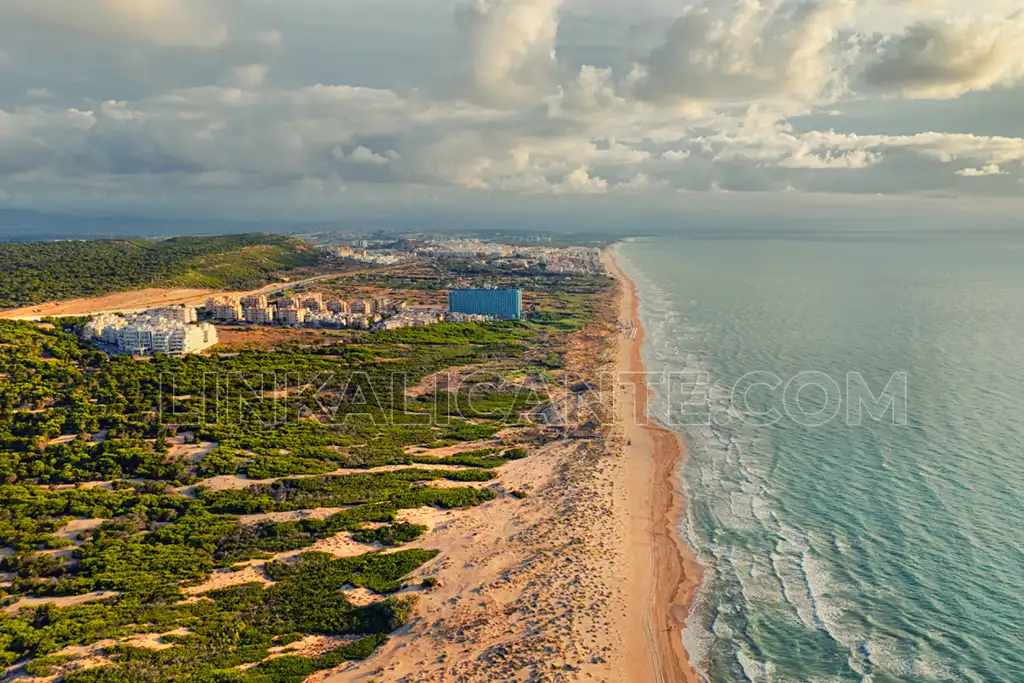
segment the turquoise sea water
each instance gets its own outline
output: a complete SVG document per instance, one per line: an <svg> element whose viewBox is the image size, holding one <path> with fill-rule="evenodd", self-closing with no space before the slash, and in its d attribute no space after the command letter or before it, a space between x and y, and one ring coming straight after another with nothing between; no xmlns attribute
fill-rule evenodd
<svg viewBox="0 0 1024 683"><path fill-rule="evenodd" d="M649 372L682 372L681 378L658 386L654 416L685 431L690 451L682 476L690 500L682 530L709 570L684 638L696 664L711 683L927 682L942 681L1024 682L1024 239L946 235L921 237L715 238L648 238L616 246L619 262L638 284L647 339L644 358ZM883 415L885 401L863 408L871 396L893 399Z"/></svg>

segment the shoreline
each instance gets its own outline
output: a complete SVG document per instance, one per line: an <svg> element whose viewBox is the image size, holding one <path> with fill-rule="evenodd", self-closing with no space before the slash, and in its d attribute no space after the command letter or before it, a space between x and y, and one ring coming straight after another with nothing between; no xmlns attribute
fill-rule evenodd
<svg viewBox="0 0 1024 683"><path fill-rule="evenodd" d="M644 660L646 677L634 680L649 680L661 683L701 683L701 679L693 669L683 642L682 633L702 577L702 569L695 554L676 528L686 506L678 475L679 466L687 454L683 436L654 423L648 416L648 403L652 392L643 378L644 368L641 352L645 332L639 318L639 300L635 283L625 274L608 249L603 256L609 272L621 284L617 305L619 320L633 320L637 335L631 338L620 332L616 364L617 374L632 373L632 381L616 383L616 418L622 426L627 440L622 452L630 464L625 470L630 511L631 552L626 560L633 564L633 580L641 586L647 598L642 604L633 606L630 620L643 628L646 653L635 653L637 663Z"/></svg>

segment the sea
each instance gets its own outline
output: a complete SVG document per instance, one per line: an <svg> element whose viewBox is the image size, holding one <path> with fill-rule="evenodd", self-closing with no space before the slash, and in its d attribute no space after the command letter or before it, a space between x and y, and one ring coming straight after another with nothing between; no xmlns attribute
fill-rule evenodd
<svg viewBox="0 0 1024 683"><path fill-rule="evenodd" d="M707 570L683 637L695 669L710 683L845 683L1024 682L1024 238L1008 234L733 234L708 231L700 234L639 238L615 246L616 260L637 284L646 334L644 359L655 394L651 417L684 434L689 453L679 473L688 504L679 528Z"/></svg>

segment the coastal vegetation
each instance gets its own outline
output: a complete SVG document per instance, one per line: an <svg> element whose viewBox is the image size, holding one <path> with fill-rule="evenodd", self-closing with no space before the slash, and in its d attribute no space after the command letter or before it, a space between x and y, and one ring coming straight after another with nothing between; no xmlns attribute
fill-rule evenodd
<svg viewBox="0 0 1024 683"><path fill-rule="evenodd" d="M92 296L147 287L203 287L233 289L251 289L276 280L280 274L321 264L324 257L322 252L299 240L281 236L256 233L213 237L179 237L158 241L141 240L65 241L16 244L0 244L0 308L25 306L46 301Z"/></svg>
<svg viewBox="0 0 1024 683"><path fill-rule="evenodd" d="M503 496L526 496L495 484L503 466L531 455L528 413L548 399L543 386L530 382L555 368L566 341L563 328L542 317L531 321L453 324L324 337L323 343L260 349L227 349L206 355L137 359L105 354L78 340L71 329L78 321L0 322L0 598L9 611L0 614L0 664L15 672L84 682L177 680L258 683L301 681L312 673L371 655L412 614L415 591L431 588L421 570L438 552L421 546L428 527L405 518L406 511L427 507L441 511L483 505ZM303 638L342 638L334 648L308 655L294 649ZM339 557L323 551L322 542L342 536L361 554ZM591 312L585 295L564 313L582 324ZM69 646L90 648L92 666L80 667L81 650L70 656ZM357 587L374 597L355 603L346 596ZM565 287L546 296L578 296ZM456 378L450 383L433 380L441 373Z"/></svg>

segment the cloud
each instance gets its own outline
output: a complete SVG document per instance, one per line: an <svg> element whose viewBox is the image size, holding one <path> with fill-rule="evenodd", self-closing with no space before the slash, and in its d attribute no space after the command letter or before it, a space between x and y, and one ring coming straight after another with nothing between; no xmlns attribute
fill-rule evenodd
<svg viewBox="0 0 1024 683"><path fill-rule="evenodd" d="M991 176L1008 175L1008 172L1002 170L1000 166L995 164L991 164L981 168L965 168L958 171L955 174L966 177L982 177Z"/></svg>
<svg viewBox="0 0 1024 683"><path fill-rule="evenodd" d="M400 160L400 156L392 150L388 150L383 154L378 154L369 148L362 145L358 145L352 151L345 153L341 148L337 148L334 153L337 160L353 164L361 164L373 166L386 166L390 164L394 161Z"/></svg>
<svg viewBox="0 0 1024 683"><path fill-rule="evenodd" d="M75 35L74 55L107 49L104 72L84 60L52 61L34 44L9 40L21 80L0 91L0 190L15 198L81 193L114 197L207 198L294 195L329 202L344 189L349 202L360 196L527 195L533 201L600 201L595 195L673 198L679 192L1014 193L1024 170L1024 133L973 135L972 97L941 104L964 107L934 126L925 102L897 128L891 114L904 93L913 96L932 88L983 89L986 83L1011 84L991 63L1013 63L1005 27L969 18L949 22L885 24L889 37L858 30L862 10L877 7L876 0L701 0L672 16L653 45L620 60L580 62L589 4L562 5L562 0L461 0L453 19L450 6L436 10L448 33L436 33L437 53L404 52L389 42L389 35L318 23L336 14L312 12L334 0L279 6L276 2L212 0L78 0L100 14L44 17L25 0L0 0L0 10L14 7L17 27L48 25L51 35ZM388 60L387 73L441 72L457 76L457 91L410 77L380 86L374 67ZM375 21L383 30L401 20L404 0L392 0ZM971 68L931 67L928 80L906 64L947 64L950 51ZM560 28L574 21L574 53L558 55ZM955 38L908 40L922 25ZM919 15L938 7L904 2L899 11ZM867 123L846 114L871 107L881 114ZM1016 110L1011 89L977 97L1007 96L1007 121ZM10 24L0 28L0 39L16 33ZM615 46L594 45L598 57ZM991 30L998 40L977 40ZM52 9L57 0L36 0Z"/></svg>
<svg viewBox="0 0 1024 683"><path fill-rule="evenodd" d="M562 112L554 120L546 108L502 111L455 102L448 104L388 90L342 86L314 86L292 90L262 86L250 91L224 87L190 88L135 102L111 101L85 111L38 104L0 115L0 188L90 183L122 189L159 177L164 193L182 189L319 192L331 197L339 187L447 187L529 194L584 195L619 191L640 194L677 190L782 191L788 187L811 192L928 192L951 188L954 167L1017 175L1024 157L1024 138L928 132L914 135L863 135L825 131L796 132L765 109L752 108L741 119L714 115L681 128L678 120L655 109L617 109L601 118L585 112L575 119ZM977 191L987 191L986 179L978 177Z"/></svg>
<svg viewBox="0 0 1024 683"><path fill-rule="evenodd" d="M880 154L864 150L855 150L839 153L829 150L811 152L806 149L802 149L778 163L778 167L796 169L815 169L819 170L836 169L859 169L866 168L878 163L882 159Z"/></svg>
<svg viewBox="0 0 1024 683"><path fill-rule="evenodd" d="M686 8L670 27L664 42L638 63L631 78L634 93L642 99L652 101L680 100L740 102L763 98L789 97L811 100L822 98L842 84L837 81L842 52L837 42L838 31L850 18L853 6L851 0L773 0L741 2L724 9L721 2L708 1Z"/></svg>
<svg viewBox="0 0 1024 683"><path fill-rule="evenodd" d="M75 32L124 39L129 41L164 46L211 47L221 44L227 38L227 30L223 23L213 16L208 8L211 3L198 0L0 0L0 14L4 15L7 21L20 20L43 26L51 26Z"/></svg>
<svg viewBox="0 0 1024 683"><path fill-rule="evenodd" d="M191 187L225 188L230 187L241 187L244 182L244 176L236 171L221 170L217 171L205 171L189 177L184 180L185 185Z"/></svg>
<svg viewBox="0 0 1024 683"><path fill-rule="evenodd" d="M591 66L583 66L574 81L561 86L558 98L552 104L552 113L575 112L604 112L624 104L624 100L617 94L613 71L608 68L599 68Z"/></svg>
<svg viewBox="0 0 1024 683"><path fill-rule="evenodd" d="M680 162L690 157L691 152L687 150L667 150L661 153L661 158L668 161L676 162Z"/></svg>
<svg viewBox="0 0 1024 683"><path fill-rule="evenodd" d="M252 89L262 85L269 69L265 64L250 64L245 66L234 67L230 69L225 79L227 85L242 89Z"/></svg>
<svg viewBox="0 0 1024 683"><path fill-rule="evenodd" d="M1007 17L1000 19L980 18L952 19L915 23L900 34L883 40L880 47L881 54L868 64L862 80L869 87L917 98L954 98L971 91L986 90L999 86L1011 86L1024 78L1024 11L1019 11Z"/></svg>
<svg viewBox="0 0 1024 683"><path fill-rule="evenodd" d="M553 191L557 194L601 194L607 191L608 183L605 179L591 176L588 169L584 167L579 167L565 175L561 182L553 186Z"/></svg>
<svg viewBox="0 0 1024 683"><path fill-rule="evenodd" d="M562 0L472 0L456 8L456 19L466 51L466 84L469 98L491 106L513 106L530 102L551 91L556 82L558 67L555 48L558 30L558 13Z"/></svg>

